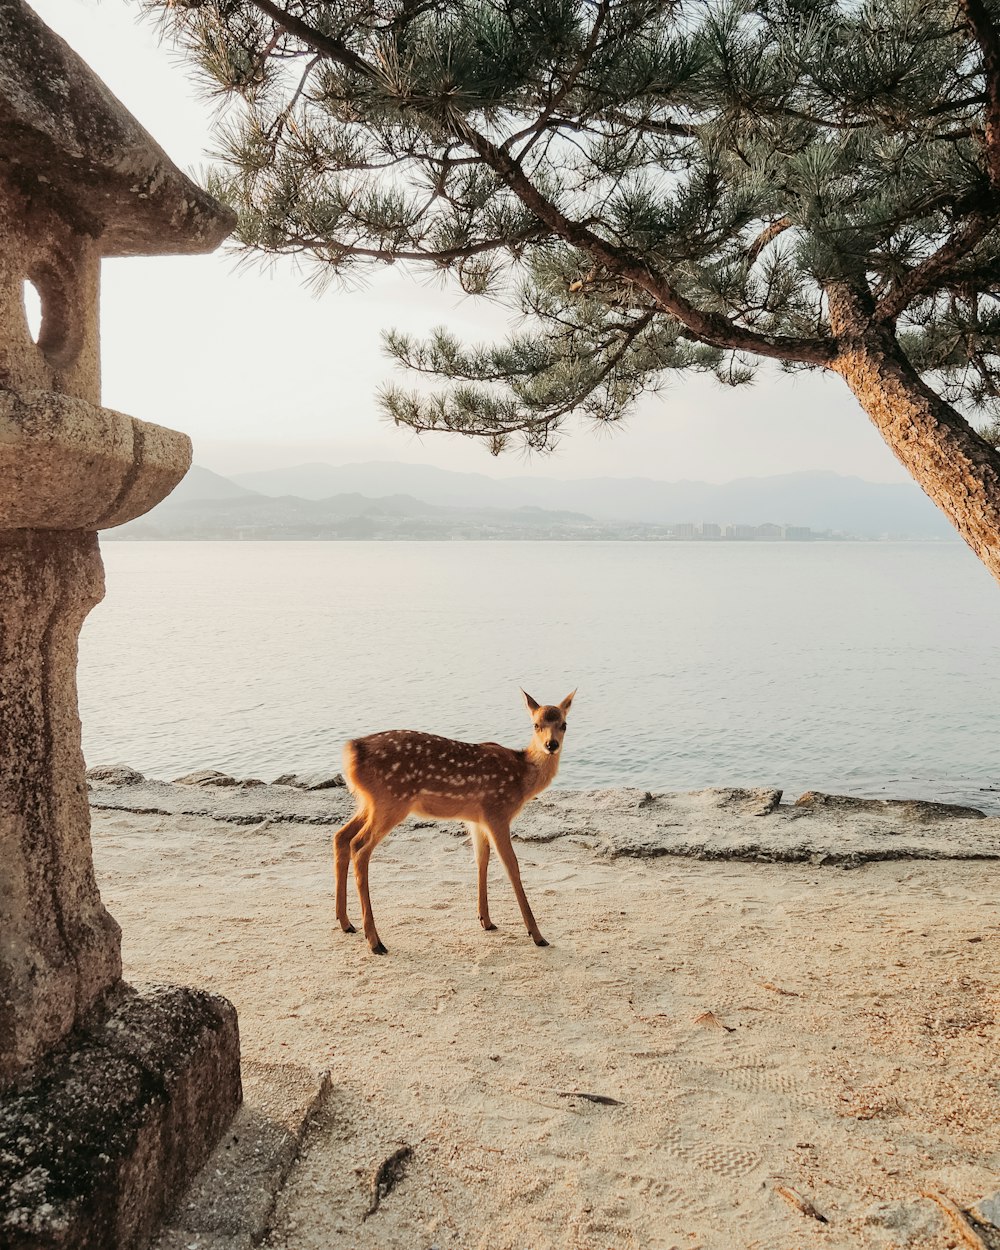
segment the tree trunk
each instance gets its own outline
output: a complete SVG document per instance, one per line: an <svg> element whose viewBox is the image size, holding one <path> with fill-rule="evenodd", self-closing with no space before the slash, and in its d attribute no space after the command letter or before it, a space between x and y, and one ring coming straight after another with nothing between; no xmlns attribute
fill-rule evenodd
<svg viewBox="0 0 1000 1250"><path fill-rule="evenodd" d="M830 367L844 379L894 454L933 502L938 505L996 580L1000 582L1000 454L969 425L962 415L927 386L909 363L889 328L874 325L862 299L844 288L828 289L831 326L841 349Z"/></svg>

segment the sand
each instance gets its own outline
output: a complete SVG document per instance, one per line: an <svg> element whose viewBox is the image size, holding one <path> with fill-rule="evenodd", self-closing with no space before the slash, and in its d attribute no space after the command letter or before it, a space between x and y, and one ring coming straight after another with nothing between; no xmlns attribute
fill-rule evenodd
<svg viewBox="0 0 1000 1250"><path fill-rule="evenodd" d="M964 1208L1000 1188L1000 921L996 904L1000 819L979 820L921 807L776 806L768 791L646 796L642 791L549 792L527 808L514 830L525 887L549 948L531 945L499 863L491 863L492 934L477 925L472 848L459 825L402 826L376 851L371 872L373 907L388 956L371 956L361 935L341 935L333 917L329 834L352 806L342 789L303 794L280 787L217 791L155 784L119 787L93 785L95 862L104 899L123 927L126 975L210 987L237 1004L246 1058L331 1070L331 1088L278 1201L267 1243L274 1250L547 1250L734 1250L864 1247L942 1249L961 1243L940 1207L921 1194L939 1189ZM413 1151L398 1180L369 1217L375 1169L403 1145ZM813 1205L806 1214L783 1189Z"/></svg>

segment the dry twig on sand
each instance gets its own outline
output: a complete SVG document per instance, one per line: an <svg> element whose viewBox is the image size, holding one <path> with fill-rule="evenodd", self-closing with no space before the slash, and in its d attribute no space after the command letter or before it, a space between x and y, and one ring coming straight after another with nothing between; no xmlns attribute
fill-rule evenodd
<svg viewBox="0 0 1000 1250"><path fill-rule="evenodd" d="M760 984L763 988L783 996L798 997L802 996L797 992L786 989L768 981L761 981Z"/></svg>
<svg viewBox="0 0 1000 1250"><path fill-rule="evenodd" d="M395 1151L382 1162L374 1173L371 1184L371 1203L362 1220L366 1220L377 1211L383 1198L387 1196L405 1176L407 1165L413 1154L412 1146L404 1145Z"/></svg>
<svg viewBox="0 0 1000 1250"><path fill-rule="evenodd" d="M789 1187L779 1185L775 1187L775 1192L802 1213L824 1224L829 1224L828 1218L820 1212L810 1200L802 1196L795 1190Z"/></svg>
<svg viewBox="0 0 1000 1250"><path fill-rule="evenodd" d="M609 1096L579 1091L558 1091L557 1096L565 1098L576 1098L586 1100L597 1104L611 1106L620 1106L624 1104L621 1101Z"/></svg>

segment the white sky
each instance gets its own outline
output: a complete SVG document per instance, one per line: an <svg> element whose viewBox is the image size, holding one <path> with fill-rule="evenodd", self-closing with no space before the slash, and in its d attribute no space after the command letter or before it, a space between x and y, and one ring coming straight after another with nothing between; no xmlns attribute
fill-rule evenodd
<svg viewBox="0 0 1000 1250"><path fill-rule="evenodd" d="M478 442L445 436L416 437L383 422L374 399L377 386L395 371L379 346L379 330L393 326L420 335L439 323L479 339L503 333L508 313L398 268L375 270L365 288L313 296L290 265L237 267L234 255L224 250L213 256L105 261L102 304L104 404L188 432L194 440L196 461L223 474L323 459L335 464L368 459L403 460L499 476L524 473L563 477L602 475L722 480L821 468L887 482L907 477L840 380L811 375L763 377L752 386L729 391L704 378L677 376L660 396L647 398L626 428L595 435L582 426L564 438L555 457L491 456ZM155 23L139 19L134 0L30 0L36 11L85 59L185 171L195 175L211 145L212 104L202 98L179 54L160 43Z"/></svg>

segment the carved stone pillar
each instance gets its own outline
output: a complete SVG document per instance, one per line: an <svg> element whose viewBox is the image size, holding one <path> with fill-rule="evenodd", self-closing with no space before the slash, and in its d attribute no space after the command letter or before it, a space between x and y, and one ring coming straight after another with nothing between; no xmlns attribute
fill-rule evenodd
<svg viewBox="0 0 1000 1250"><path fill-rule="evenodd" d="M133 1250L147 1243L162 1213L216 1143L241 1099L237 1021L231 1003L203 991L168 986L139 992L121 981L120 929L101 901L95 878L76 686L77 644L83 620L105 592L97 531L140 516L171 491L191 466L188 437L100 406L99 285L101 257L212 251L233 227L233 215L187 179L75 54L20 0L0 0L0 1246L14 1250L85 1247L91 1250ZM33 283L43 308L40 330L32 336L25 313L24 283Z"/></svg>
<svg viewBox="0 0 1000 1250"><path fill-rule="evenodd" d="M77 640L84 618L104 593L103 570L95 532L0 529L0 759L5 762L0 772L0 1088L32 1069L117 983L121 977L120 929L103 906L95 883L90 844L90 823L76 701Z"/></svg>

